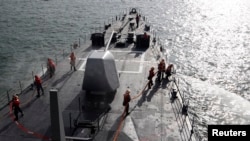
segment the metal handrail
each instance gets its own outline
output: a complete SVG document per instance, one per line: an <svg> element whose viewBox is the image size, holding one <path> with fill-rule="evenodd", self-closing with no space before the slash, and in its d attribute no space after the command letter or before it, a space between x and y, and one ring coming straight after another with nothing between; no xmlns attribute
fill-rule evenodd
<svg viewBox="0 0 250 141"><path fill-rule="evenodd" d="M192 140L191 139L191 136L194 135L196 136L194 137L196 141L197 140L201 137L196 134L194 134L194 115L193 118L192 122L191 122L189 114L186 114L188 115L184 115L187 117L183 120L185 121L181 120L183 121L183 125L184 127L184 122L187 124L186 120L189 120L187 121L191 124L191 128L193 129L190 129L191 133L190 132L190 137L188 141ZM180 95L181 100L180 104L183 104L181 106L185 105L184 102L184 98L181 94L180 90L175 80L175 76L174 78L174 83L177 88L178 91ZM198 133L197 131L196 133Z"/></svg>
<svg viewBox="0 0 250 141"><path fill-rule="evenodd" d="M0 103L1 103L0 107L0 111L6 107L10 103L11 99L11 95L18 94L20 95L25 91L30 88L30 85L26 86L23 84L21 80L18 80L18 83L19 87L15 89L9 89L5 92L0 94L3 97L0 97ZM54 54L55 59L56 63L57 63L65 58L66 50L67 49L62 49L62 58L59 59L60 54L58 55L59 54ZM41 74L42 77L46 75L46 71L47 71L46 67L44 67L44 64L41 64L41 72L37 74ZM83 39L83 42L86 43L87 38L88 34L87 36L88 33L86 33ZM34 71L31 72L32 82L34 81ZM79 39L79 46L80 48L80 44L81 42L79 37ZM4 94L5 93L7 94Z"/></svg>

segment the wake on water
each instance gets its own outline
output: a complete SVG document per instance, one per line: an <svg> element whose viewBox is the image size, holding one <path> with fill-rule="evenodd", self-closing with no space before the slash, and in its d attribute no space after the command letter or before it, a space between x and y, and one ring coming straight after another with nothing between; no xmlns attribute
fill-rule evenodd
<svg viewBox="0 0 250 141"><path fill-rule="evenodd" d="M250 124L250 108L249 110L250 105L249 101L234 93L228 91L216 85L209 83L209 81L204 81L200 79L180 74L177 74L178 78L180 78L180 89L184 92L185 98L189 100L190 105L190 113L197 117L194 125L197 130L198 128L199 133L202 133L202 136L207 137L207 125L212 124L244 124Z"/></svg>

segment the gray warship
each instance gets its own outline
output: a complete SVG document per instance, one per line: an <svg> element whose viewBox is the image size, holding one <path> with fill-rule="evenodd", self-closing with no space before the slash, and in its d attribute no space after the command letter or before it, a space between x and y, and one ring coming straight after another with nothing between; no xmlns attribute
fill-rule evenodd
<svg viewBox="0 0 250 141"><path fill-rule="evenodd" d="M103 141L193 141L203 140L196 133L193 126L194 120L189 116L188 107L188 101L184 99L181 92L180 92L174 69L172 74L168 80L163 79L160 83L154 80L154 84L151 89L147 88L148 78L147 80L148 72L151 67L157 68L159 62L162 58L166 60L166 66L170 64L160 43L158 43L155 33L151 30L146 18L140 10L136 8L131 8L121 16L116 16L113 22L105 25L101 32L92 33L90 39L81 44L80 41L72 47L72 51L75 52L77 60L76 63L77 71L71 70L69 62L69 55L62 60L57 62L55 75L50 79L46 72L41 76L45 93L39 97L36 97L36 89L29 86L18 93L24 115L18 121L14 121L14 116L11 107L11 93L7 94L7 102L0 112L0 141L33 141L44 140L63 141L80 140ZM130 89L132 99L130 103L129 115L124 117L123 95L127 89ZM140 15L139 25L136 24L136 15ZM145 32L149 38L144 38Z"/></svg>

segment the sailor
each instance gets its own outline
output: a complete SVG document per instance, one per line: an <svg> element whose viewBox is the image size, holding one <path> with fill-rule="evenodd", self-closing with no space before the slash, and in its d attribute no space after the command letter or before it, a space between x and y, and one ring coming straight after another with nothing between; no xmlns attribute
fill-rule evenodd
<svg viewBox="0 0 250 141"><path fill-rule="evenodd" d="M148 85L148 89L151 89L152 84L153 86L153 81L152 80L155 74L154 71L154 67L151 67L150 71L149 72L148 81L149 79Z"/></svg>
<svg viewBox="0 0 250 141"><path fill-rule="evenodd" d="M13 120L17 121L18 119L18 114L20 111L22 117L24 115L20 107L19 108L20 102L18 97L15 93L15 95L13 95L12 102L12 108L14 111L15 119Z"/></svg>
<svg viewBox="0 0 250 141"><path fill-rule="evenodd" d="M168 79L168 77L171 76L171 72L173 67L173 64L170 64L167 68L165 72L166 76L167 81Z"/></svg>
<svg viewBox="0 0 250 141"><path fill-rule="evenodd" d="M42 82L39 76L35 75L35 83L37 90L37 97L40 97L40 89L42 92L43 95L44 93L44 91L42 86Z"/></svg>
<svg viewBox="0 0 250 141"><path fill-rule="evenodd" d="M73 67L75 72L76 70L75 64L76 58L74 52L71 52L70 57L71 71Z"/></svg>
<svg viewBox="0 0 250 141"><path fill-rule="evenodd" d="M145 31L143 37L145 40L148 39L149 36L148 36L146 32Z"/></svg>
<svg viewBox="0 0 250 141"><path fill-rule="evenodd" d="M165 60L163 58L161 62L162 64L162 78L160 79L163 79L166 68Z"/></svg>
<svg viewBox="0 0 250 141"><path fill-rule="evenodd" d="M54 75L55 71L55 65L53 61L51 60L53 59L48 58L47 67L49 72L50 78Z"/></svg>
<svg viewBox="0 0 250 141"><path fill-rule="evenodd" d="M130 95L130 91L131 90L127 89L124 95L123 106L125 106L125 112L127 116L129 113L129 103L131 99Z"/></svg>
<svg viewBox="0 0 250 141"><path fill-rule="evenodd" d="M139 22L140 18L138 14L136 14L136 19L137 29L139 25Z"/></svg>
<svg viewBox="0 0 250 141"><path fill-rule="evenodd" d="M163 58L160 63L158 65L158 70L157 79L160 83L162 79L165 71L165 62Z"/></svg>

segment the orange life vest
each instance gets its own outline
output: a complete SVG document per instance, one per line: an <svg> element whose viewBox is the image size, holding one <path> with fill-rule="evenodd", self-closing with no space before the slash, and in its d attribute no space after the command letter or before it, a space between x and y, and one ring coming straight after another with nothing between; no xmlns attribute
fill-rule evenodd
<svg viewBox="0 0 250 141"><path fill-rule="evenodd" d="M131 98L129 93L125 93L124 95L124 99L123 104L124 106L128 104L130 102Z"/></svg>
<svg viewBox="0 0 250 141"><path fill-rule="evenodd" d="M40 76L39 78L36 74L35 79L35 83L38 84L42 84L42 82L40 78Z"/></svg>

